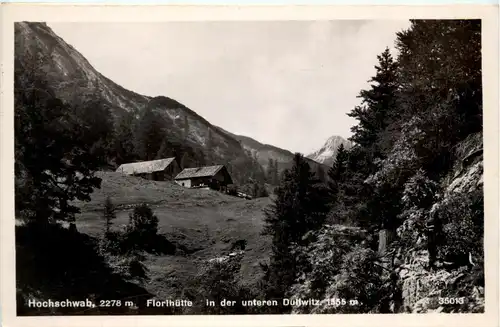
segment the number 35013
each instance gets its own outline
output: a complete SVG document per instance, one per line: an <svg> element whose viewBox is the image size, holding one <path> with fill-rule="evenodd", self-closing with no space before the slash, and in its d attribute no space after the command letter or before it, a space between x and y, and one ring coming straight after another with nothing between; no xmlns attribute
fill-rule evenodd
<svg viewBox="0 0 500 327"><path fill-rule="evenodd" d="M465 302L465 297L460 297L456 298L450 297L441 297L438 300L440 305L441 304L464 304Z"/></svg>

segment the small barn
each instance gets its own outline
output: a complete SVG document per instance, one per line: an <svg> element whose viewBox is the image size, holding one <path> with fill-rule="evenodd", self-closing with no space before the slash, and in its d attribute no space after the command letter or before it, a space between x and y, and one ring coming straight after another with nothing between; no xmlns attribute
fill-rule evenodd
<svg viewBox="0 0 500 327"><path fill-rule="evenodd" d="M175 182L180 185L189 188L206 186L216 190L225 191L227 190L227 186L233 183L232 179L230 175L225 166L221 165L217 165L215 166L211 166L192 168L187 168L181 171L175 178Z"/></svg>
<svg viewBox="0 0 500 327"><path fill-rule="evenodd" d="M116 172L122 173L128 175L139 176L147 179L159 181L171 180L180 172L180 168L175 158L168 158L164 159L160 159L156 160L139 162L123 164L119 166Z"/></svg>

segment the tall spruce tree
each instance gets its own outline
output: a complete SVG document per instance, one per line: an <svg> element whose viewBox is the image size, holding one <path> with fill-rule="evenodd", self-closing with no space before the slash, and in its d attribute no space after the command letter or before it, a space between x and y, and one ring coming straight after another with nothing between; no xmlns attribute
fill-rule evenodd
<svg viewBox="0 0 500 327"><path fill-rule="evenodd" d="M325 181L326 179L326 175L325 171L321 165L318 165L316 171L316 175L320 181Z"/></svg>
<svg viewBox="0 0 500 327"><path fill-rule="evenodd" d="M349 139L357 144L349 153L346 178L342 183L342 204L345 210L347 219L356 221L356 223L368 228L381 225L380 219L392 222L397 214L391 211L391 217L383 216L378 204L381 199L376 196L381 193L374 190L364 182L369 175L374 173L378 169L377 161L385 158L392 147L395 133L392 129L399 116L398 107L398 97L400 93L398 62L394 60L387 47L381 54L377 56L378 63L375 67L376 73L370 80L371 84L369 88L361 91L358 97L362 100L361 105L354 108L348 115L358 120L358 124L352 128L353 136ZM385 187L383 196L384 204L391 208L398 206L394 203L399 202L399 195L397 191L392 192L390 187ZM339 184L332 189L339 188Z"/></svg>
<svg viewBox="0 0 500 327"><path fill-rule="evenodd" d="M398 64L393 58L387 47L381 54L377 56L378 63L375 67L377 73L368 81L372 83L369 89L361 91L358 97L362 99L361 105L354 108L348 115L359 121L358 124L351 129L354 135L349 139L369 151L374 158L380 157L383 151L387 151L388 145L382 147L380 140L382 134L390 124L392 117L396 112L396 101L399 87L398 78Z"/></svg>
<svg viewBox="0 0 500 327"><path fill-rule="evenodd" d="M273 169L273 183L276 185L278 185L280 182L279 172L278 161L277 159L274 160Z"/></svg>
<svg viewBox="0 0 500 327"><path fill-rule="evenodd" d="M168 137L164 137L157 153L156 154L155 159L161 159L166 158L171 156L173 152L172 146L168 139Z"/></svg>
<svg viewBox="0 0 500 327"><path fill-rule="evenodd" d="M332 166L328 171L328 175L329 179L328 184L332 196L337 196L342 180L346 178L345 174L346 174L348 155L347 151L342 143L338 148L336 156L334 162Z"/></svg>
<svg viewBox="0 0 500 327"><path fill-rule="evenodd" d="M267 175L267 179L271 185L279 185L279 181L278 160L276 159L269 158L268 160Z"/></svg>
<svg viewBox="0 0 500 327"><path fill-rule="evenodd" d="M214 149L214 142L212 128L208 127L207 137L205 145L205 159L208 164L213 164L214 158L215 160Z"/></svg>
<svg viewBox="0 0 500 327"><path fill-rule="evenodd" d="M183 136L184 142L186 142L189 135L189 123L187 115L184 115L183 122Z"/></svg>
<svg viewBox="0 0 500 327"><path fill-rule="evenodd" d="M267 169L266 171L267 175L267 179L270 184L274 185L275 183L273 169L274 171L274 162L272 158L269 158L268 161Z"/></svg>
<svg viewBox="0 0 500 327"><path fill-rule="evenodd" d="M294 157L294 163L292 169L286 170L280 185L275 190L276 198L271 206L265 210L265 224L264 233L272 236L272 252L270 264L266 273L267 289L268 298L280 299L284 297L288 289L293 283L296 277L296 260L290 250L291 244L301 244L305 241L302 238L306 232L317 229L321 227L329 210L327 192L322 183L317 180L311 171L310 166L298 152ZM283 312L288 309L281 307L277 311Z"/></svg>

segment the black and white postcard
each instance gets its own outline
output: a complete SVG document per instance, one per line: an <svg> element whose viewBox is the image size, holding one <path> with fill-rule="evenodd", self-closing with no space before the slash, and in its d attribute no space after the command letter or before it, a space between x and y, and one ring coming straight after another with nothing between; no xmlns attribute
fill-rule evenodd
<svg viewBox="0 0 500 327"><path fill-rule="evenodd" d="M306 325L415 326L459 325L496 326L498 317L498 19L492 6L413 7L159 7L23 6L3 6L2 109L2 318L7 326L74 325L144 325L285 326Z"/></svg>

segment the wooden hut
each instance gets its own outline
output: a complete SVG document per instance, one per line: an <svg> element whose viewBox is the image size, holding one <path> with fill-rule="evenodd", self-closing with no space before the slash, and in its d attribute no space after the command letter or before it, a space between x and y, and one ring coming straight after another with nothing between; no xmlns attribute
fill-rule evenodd
<svg viewBox="0 0 500 327"><path fill-rule="evenodd" d="M161 159L149 161L130 163L120 165L116 171L128 175L139 176L148 179L159 181L171 180L180 172L180 168L175 158L168 158L164 159Z"/></svg>
<svg viewBox="0 0 500 327"><path fill-rule="evenodd" d="M226 191L228 185L233 184L232 178L224 165L217 165L215 166L211 166L191 168L187 168L181 171L175 178L175 182L180 185L186 187L190 188L197 187L201 187L205 186L214 189L222 191Z"/></svg>

